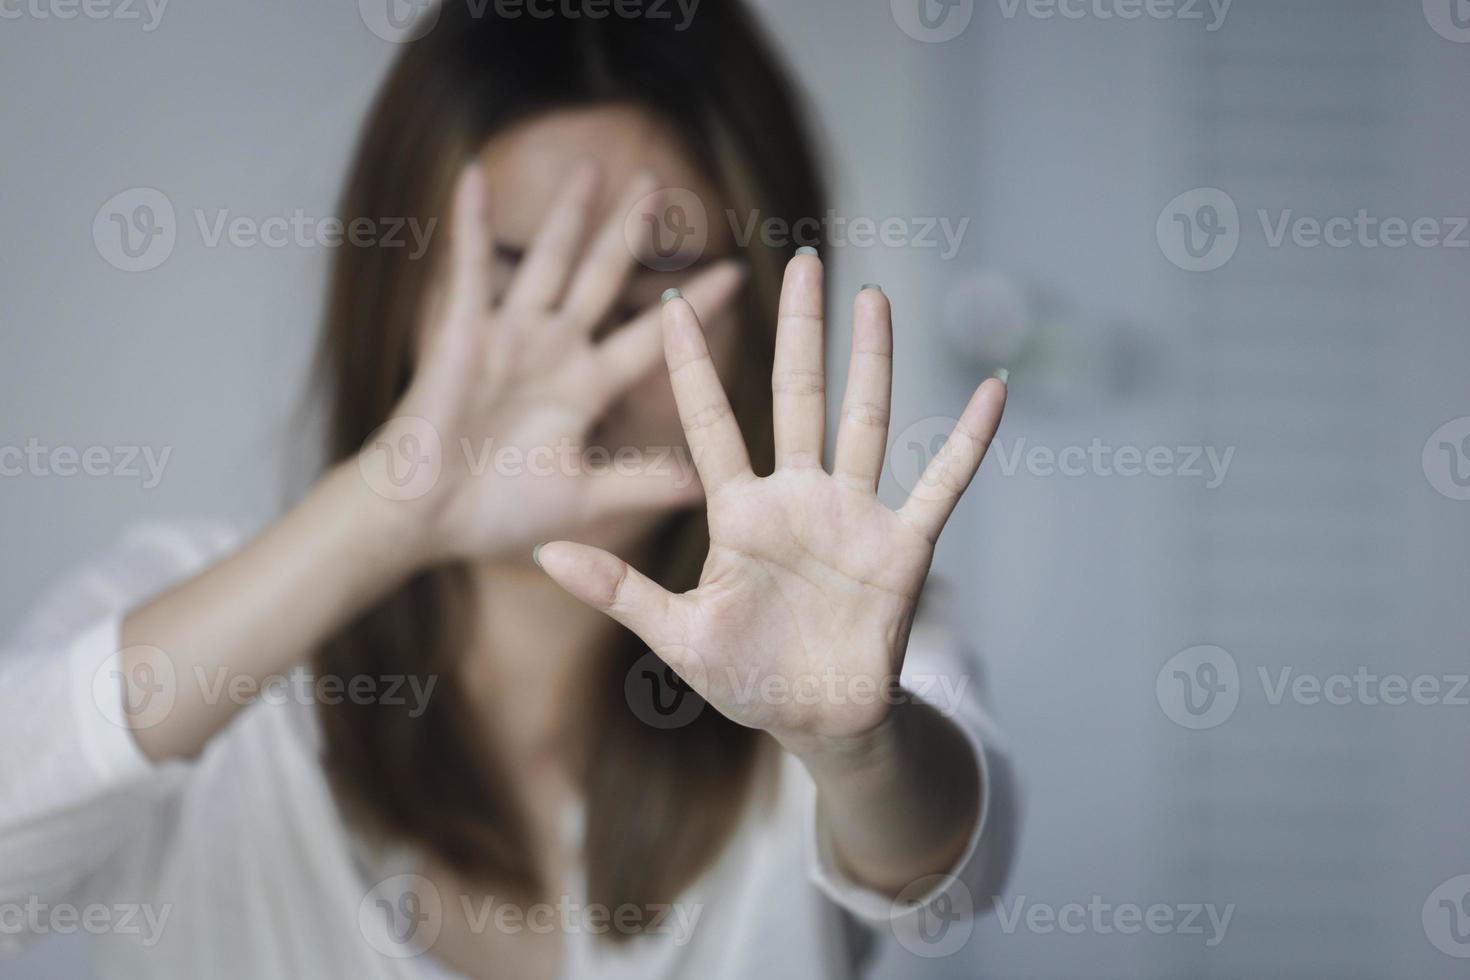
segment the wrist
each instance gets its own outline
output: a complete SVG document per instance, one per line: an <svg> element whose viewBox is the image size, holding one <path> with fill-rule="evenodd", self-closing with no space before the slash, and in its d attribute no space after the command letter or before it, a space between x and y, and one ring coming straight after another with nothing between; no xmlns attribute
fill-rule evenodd
<svg viewBox="0 0 1470 980"><path fill-rule="evenodd" d="M414 499L392 499L379 492L370 458L354 456L332 467L319 486L320 493L329 500L330 508L324 508L342 522L342 531L350 537L358 557L380 568L386 579L405 579L433 561L430 531L429 507L426 501Z"/></svg>
<svg viewBox="0 0 1470 980"><path fill-rule="evenodd" d="M813 776L820 778L821 774L862 772L886 765L897 756L902 740L903 722L901 704L889 705L875 723L859 732L837 735L801 733L771 733L780 746L803 764Z"/></svg>

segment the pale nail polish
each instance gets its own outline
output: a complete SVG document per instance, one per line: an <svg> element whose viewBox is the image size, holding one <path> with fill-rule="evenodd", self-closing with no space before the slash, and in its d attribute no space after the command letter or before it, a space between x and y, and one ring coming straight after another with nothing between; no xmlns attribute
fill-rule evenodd
<svg viewBox="0 0 1470 980"><path fill-rule="evenodd" d="M539 555L543 546L541 543L534 546L532 554L533 561L539 568L541 565Z"/></svg>
<svg viewBox="0 0 1470 980"><path fill-rule="evenodd" d="M871 290L882 292L882 289L880 285L875 283L867 283L862 285L860 291Z"/></svg>
<svg viewBox="0 0 1470 980"><path fill-rule="evenodd" d="M678 298L682 296L681 291L675 286L665 290L661 295L661 302L666 304L674 298Z"/></svg>
<svg viewBox="0 0 1470 980"><path fill-rule="evenodd" d="M1009 372L1008 368L1000 367L994 372L993 376L1004 384L1008 384Z"/></svg>
<svg viewBox="0 0 1470 980"><path fill-rule="evenodd" d="M818 253L816 248L811 246L801 246L796 251L796 255L807 255L816 256Z"/></svg>

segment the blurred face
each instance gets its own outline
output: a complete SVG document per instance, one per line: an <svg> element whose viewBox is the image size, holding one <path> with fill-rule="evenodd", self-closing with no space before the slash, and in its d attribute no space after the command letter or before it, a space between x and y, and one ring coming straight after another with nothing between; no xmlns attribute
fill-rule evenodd
<svg viewBox="0 0 1470 980"><path fill-rule="evenodd" d="M708 242L690 265L676 272L658 271L645 248L651 228L636 216L625 226L637 230L633 240L645 261L636 262L624 289L597 330L598 339L620 328L635 315L658 303L664 289L684 285L695 272L733 252L734 244L727 222L718 219L726 209L714 185L689 157L672 128L646 111L627 104L550 112L522 122L489 140L482 153L488 183L492 231L497 246L496 288L503 291L553 204L576 169L591 160L602 167L598 201L589 237L609 219L623 223L627 215L614 213L636 174L651 173L661 188L691 191L701 201L708 228L687 237ZM593 431L588 443L615 451L623 447L681 447L685 445L667 373L659 366L622 396ZM715 311L699 310L716 364L726 376L737 341L736 323L729 309Z"/></svg>

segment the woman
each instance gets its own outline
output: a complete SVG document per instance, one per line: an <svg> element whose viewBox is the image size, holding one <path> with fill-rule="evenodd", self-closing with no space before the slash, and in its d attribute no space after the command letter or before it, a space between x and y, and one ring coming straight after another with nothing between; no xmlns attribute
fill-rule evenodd
<svg viewBox="0 0 1470 980"><path fill-rule="evenodd" d="M874 496L886 442L892 340L888 299L872 286L854 299L852 357L831 474L824 471L823 267L812 247L786 259L755 244L741 258L719 215L756 212L792 223L826 209L794 101L764 42L735 3L706 0L688 26L651 18L495 18L492 6L448 4L425 37L406 46L373 108L346 188L343 219L446 216L424 260L387 247L346 246L334 265L322 359L331 400L330 467L296 506L242 547L225 531L174 526L143 531L56 591L0 663L0 689L26 743L0 767L0 902L135 909L134 927L98 929L102 976L845 976L856 967L858 919L916 938L981 893L985 752L961 708L904 695L897 675L942 671L943 639L914 619L936 536L978 466L1003 411L1004 383L985 381L909 502L892 512Z"/></svg>

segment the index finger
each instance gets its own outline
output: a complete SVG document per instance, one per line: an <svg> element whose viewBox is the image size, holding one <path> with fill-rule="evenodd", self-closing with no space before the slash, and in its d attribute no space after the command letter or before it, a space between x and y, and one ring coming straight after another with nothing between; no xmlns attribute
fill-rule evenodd
<svg viewBox="0 0 1470 980"><path fill-rule="evenodd" d="M692 307L675 288L663 294L662 320L665 355L673 390L686 437L707 496L711 497L731 481L753 475L747 449L710 355L704 332Z"/></svg>

